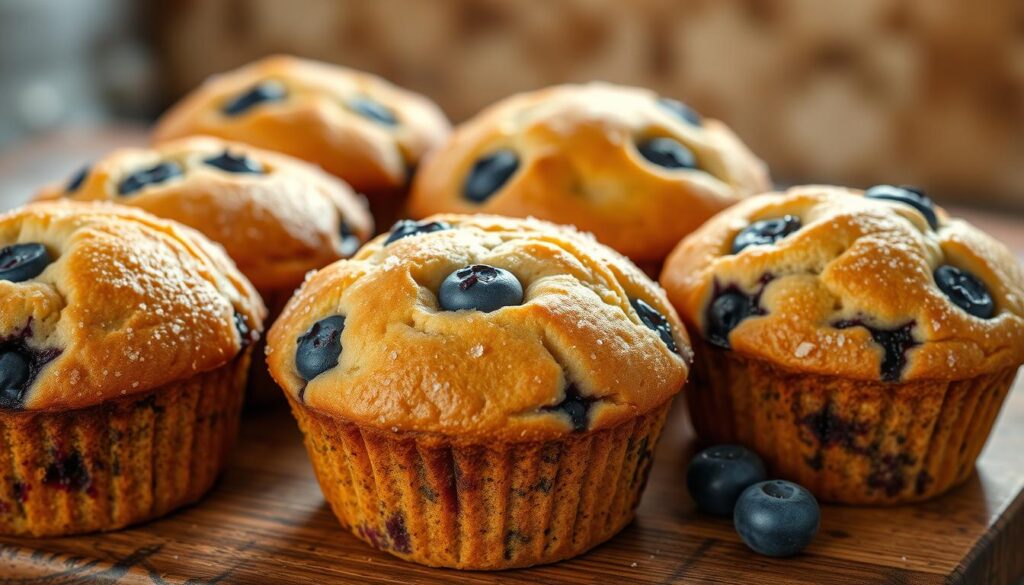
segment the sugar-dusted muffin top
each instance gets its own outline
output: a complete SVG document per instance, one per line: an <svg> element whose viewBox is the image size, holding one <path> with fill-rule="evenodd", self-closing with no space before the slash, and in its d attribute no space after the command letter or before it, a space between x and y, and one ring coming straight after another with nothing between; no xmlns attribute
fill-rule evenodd
<svg viewBox="0 0 1024 585"><path fill-rule="evenodd" d="M34 410L79 408L160 387L227 364L260 335L265 310L259 296L222 250L196 231L134 209L114 205L58 202L37 203L0 216L0 408Z"/></svg>
<svg viewBox="0 0 1024 585"><path fill-rule="evenodd" d="M718 346L797 371L838 375L856 379L894 381L964 379L1024 363L1024 276L1015 258L1005 247L963 221L951 218L917 189L882 185L862 192L827 186L804 186L752 198L718 215L680 244L669 257L660 281L691 332Z"/></svg>
<svg viewBox="0 0 1024 585"><path fill-rule="evenodd" d="M409 207L415 217L444 212L499 214L518 217L532 216L592 232L601 241L638 262L660 262L677 242L714 214L744 197L770 188L766 168L722 122L703 118L683 104L643 89L600 83L564 85L512 96L492 106L457 128L446 144L427 157L415 179Z"/></svg>
<svg viewBox="0 0 1024 585"><path fill-rule="evenodd" d="M307 272L353 254L373 233L373 223L364 201L340 180L307 163L285 155L210 137L191 137L163 143L151 148L122 148L114 151L62 184L46 187L38 196L42 199L68 198L80 201L110 201L143 209L158 216L182 222L224 246L241 271L261 291L296 288Z"/></svg>
<svg viewBox="0 0 1024 585"><path fill-rule="evenodd" d="M425 152L440 143L451 130L447 119L438 107L425 97L400 88L374 75L324 63L285 56L271 56L233 71L214 76L163 115L155 129L155 140L162 141L187 135L204 134L248 143L258 147L280 151L314 163L347 181L357 190L371 195L403 186Z"/></svg>
<svg viewBox="0 0 1024 585"><path fill-rule="evenodd" d="M483 216L438 215L419 222L400 222L389 234L378 237L352 259L338 262L311 276L288 305L268 335L268 360L272 375L293 399L311 408L345 419L386 429L443 433L450 437L488 437L512 441L608 427L662 405L681 389L688 374L689 340L662 291L625 258L572 230L539 221Z"/></svg>

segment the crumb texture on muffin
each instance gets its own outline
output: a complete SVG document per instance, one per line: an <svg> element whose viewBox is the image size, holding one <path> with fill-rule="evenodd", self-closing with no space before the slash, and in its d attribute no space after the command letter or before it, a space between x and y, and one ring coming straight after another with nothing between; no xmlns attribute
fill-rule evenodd
<svg viewBox="0 0 1024 585"><path fill-rule="evenodd" d="M745 197L770 188L766 168L721 121L702 118L682 104L644 89L600 83L564 85L516 95L498 102L458 128L444 145L426 159L415 179L409 206L415 218L437 213L493 213L517 217L533 216L593 232L599 240L638 262L662 260L681 238L695 229L711 215Z"/></svg>
<svg viewBox="0 0 1024 585"><path fill-rule="evenodd" d="M961 220L953 219L914 188L879 186L865 192L825 186L805 186L752 198L720 214L680 244L670 256L660 280L689 330L715 346L799 372L892 382L919 380L962 380L999 371L1024 362L1024 276L1010 250Z"/></svg>
<svg viewBox="0 0 1024 585"><path fill-rule="evenodd" d="M183 136L202 134L240 141L289 154L316 164L347 181L357 190L370 194L403 186L422 156L446 137L450 128L447 119L438 107L426 98L398 87L374 75L324 63L280 55L268 57L231 72L213 76L164 115L154 129L157 142Z"/></svg>
<svg viewBox="0 0 1024 585"><path fill-rule="evenodd" d="M521 440L563 435L568 431L606 428L664 405L682 386L688 373L689 340L661 290L626 259L573 230L534 220L515 220L491 216L440 215L417 223L405 223L367 245L351 260L338 261L310 278L288 305L268 336L270 370L294 402L344 419L388 430L435 432L451 437ZM479 266L510 274L521 286L521 296L502 287L499 292L506 304L493 310L444 310L445 294L470 294L475 279L495 276ZM439 294L446 279L468 267L461 285ZM318 362L319 348L336 343L327 363Z"/></svg>
<svg viewBox="0 0 1024 585"><path fill-rule="evenodd" d="M0 274L0 355L4 361L4 408L12 410L48 410L81 408L160 387L228 364L259 335L265 310L254 289L221 250L197 232L137 210L112 205L60 202L34 204L0 216L0 243L3 247Z"/></svg>
<svg viewBox="0 0 1024 585"><path fill-rule="evenodd" d="M298 159L243 144L209 137L190 137L162 143L150 148L124 148L113 151L65 183L50 186L39 192L39 199L67 198L77 201L108 201L140 208L163 218L172 219L196 229L225 248L240 270L262 292L279 289L294 290L307 272L353 254L373 233L373 221L362 200L344 182Z"/></svg>

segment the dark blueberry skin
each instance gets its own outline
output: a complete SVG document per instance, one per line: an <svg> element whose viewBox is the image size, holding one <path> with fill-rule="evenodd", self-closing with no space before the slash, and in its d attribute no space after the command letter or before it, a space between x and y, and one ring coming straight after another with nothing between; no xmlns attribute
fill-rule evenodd
<svg viewBox="0 0 1024 585"><path fill-rule="evenodd" d="M66 185L65 190L68 193L72 193L76 191L81 187L88 175L91 169L87 164L77 171L71 178Z"/></svg>
<svg viewBox="0 0 1024 585"><path fill-rule="evenodd" d="M637 313L644 325L656 332L669 349L676 354L680 353L677 345L673 337L671 327L667 319L659 312L650 305L641 299L633 299L629 302Z"/></svg>
<svg viewBox="0 0 1024 585"><path fill-rule="evenodd" d="M766 480L766 470L761 458L755 453L743 446L726 444L711 447L700 452L691 461L687 469L687 487L691 497L701 511L718 516L732 516L734 507L741 493L750 486Z"/></svg>
<svg viewBox="0 0 1024 585"><path fill-rule="evenodd" d="M698 127L702 125L702 118L699 113L687 105L675 99L662 97L657 100L658 105L664 108L687 124Z"/></svg>
<svg viewBox="0 0 1024 585"><path fill-rule="evenodd" d="M452 229L448 223L439 221L433 222L417 222L413 220L400 220L393 225L389 236L385 241L385 246L403 238L415 235L447 230Z"/></svg>
<svg viewBox="0 0 1024 585"><path fill-rule="evenodd" d="M242 154L236 156L225 150L224 152L216 156L202 160L206 164L231 173L239 173L262 174L266 171L261 163Z"/></svg>
<svg viewBox="0 0 1024 585"><path fill-rule="evenodd" d="M119 194L123 196L133 194L139 191L145 187L152 184L158 184L183 175L183 170L179 164L172 162L163 162L147 169L140 170L130 175L121 181L118 188Z"/></svg>
<svg viewBox="0 0 1024 585"><path fill-rule="evenodd" d="M647 140L638 144L637 149L645 159L658 166L670 169L694 169L698 168L695 155L690 150L675 139L663 137L658 137Z"/></svg>
<svg viewBox="0 0 1024 585"><path fill-rule="evenodd" d="M738 233L733 242L732 249L732 254L738 254L746 248L755 245L771 245L797 231L801 228L801 221L797 216L786 215L780 218L775 218L754 222Z"/></svg>
<svg viewBox="0 0 1024 585"><path fill-rule="evenodd" d="M240 347L243 349L250 345L253 340L252 332L247 320L246 316L236 312L233 316L235 327L240 337Z"/></svg>
<svg viewBox="0 0 1024 585"><path fill-rule="evenodd" d="M342 218L339 223L339 234L341 242L340 250L342 257L350 257L358 250L362 242L358 236L352 232L351 228L346 221Z"/></svg>
<svg viewBox="0 0 1024 585"><path fill-rule="evenodd" d="M357 97L349 101L348 105L350 109L361 116L381 124L389 126L393 126L397 125L397 120L392 111L388 108L378 102L367 97Z"/></svg>
<svg viewBox="0 0 1024 585"><path fill-rule="evenodd" d="M244 113L254 106L265 102L282 101L287 95L287 90L281 83L274 81L265 81L256 85L224 106L222 111L227 115L234 116Z"/></svg>
<svg viewBox="0 0 1024 585"><path fill-rule="evenodd" d="M337 366L342 347L341 342L341 335L345 326L345 317L338 315L334 315L323 319L313 324L313 326L297 339L297 346L295 359L297 369L301 377L308 382L320 374Z"/></svg>
<svg viewBox="0 0 1024 585"><path fill-rule="evenodd" d="M0 408L16 408L20 407L23 395L31 374L30 362L23 354L17 351L7 350L0 352Z"/></svg>
<svg viewBox="0 0 1024 585"><path fill-rule="evenodd" d="M937 285L950 299L956 305L971 315L983 319L991 319L995 314L995 303L985 284L972 274L949 265L942 265L934 271L934 278Z"/></svg>
<svg viewBox="0 0 1024 585"><path fill-rule="evenodd" d="M564 399L556 405L542 408L541 410L547 412L555 412L562 413L568 417L574 432L581 432L586 430L589 425L589 412L592 405L598 399L582 396L574 385L570 385L566 390Z"/></svg>
<svg viewBox="0 0 1024 585"><path fill-rule="evenodd" d="M746 545L759 554L775 557L792 556L805 548L817 534L820 522L820 508L813 495L803 487L791 482L780 480L772 480L755 484L747 488L737 500L733 516L735 528Z"/></svg>
<svg viewBox="0 0 1024 585"><path fill-rule="evenodd" d="M471 310L490 312L507 306L520 305L523 300L523 287L515 276L506 270L482 264L476 264L459 269L449 274L441 284L438 297L441 308L448 311Z"/></svg>
<svg viewBox="0 0 1024 585"><path fill-rule="evenodd" d="M865 197L876 199L890 200L908 205L918 210L926 219L930 227L934 230L938 228L938 220L932 200L921 190L915 187L907 186L880 185L869 188L865 193Z"/></svg>
<svg viewBox="0 0 1024 585"><path fill-rule="evenodd" d="M738 291L733 290L725 292L714 299L709 305L705 316L706 328L705 337L711 344L726 349L730 349L729 335L734 328L755 312L754 302L752 298Z"/></svg>
<svg viewBox="0 0 1024 585"><path fill-rule="evenodd" d="M494 152L478 160L471 169L463 187L463 194L465 198L477 203L483 203L499 191L515 173L519 166L519 158L513 150L503 149Z"/></svg>
<svg viewBox="0 0 1024 585"><path fill-rule="evenodd" d="M38 276L53 260L43 244L33 243L23 243L7 246L0 250L0 280L5 280L13 282L23 282Z"/></svg>
<svg viewBox="0 0 1024 585"><path fill-rule="evenodd" d="M896 382L900 380L907 361L907 352L913 347L919 344L913 336L913 330L917 321L911 321L894 329L881 329L867 325L859 319L840 321L834 324L834 328L841 329L852 327L864 327L869 331L874 341L882 347L884 354L880 369L880 376L883 381Z"/></svg>

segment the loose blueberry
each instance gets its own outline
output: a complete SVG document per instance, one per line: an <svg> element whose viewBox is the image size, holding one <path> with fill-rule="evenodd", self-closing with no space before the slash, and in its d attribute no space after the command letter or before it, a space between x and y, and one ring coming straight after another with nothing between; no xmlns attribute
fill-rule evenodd
<svg viewBox="0 0 1024 585"><path fill-rule="evenodd" d="M245 154L233 155L227 150L218 155L210 158L202 160L206 164L231 173L244 173L261 174L265 172L263 166L260 162L246 156Z"/></svg>
<svg viewBox="0 0 1024 585"><path fill-rule="evenodd" d="M798 216L786 215L781 218L775 218L754 222L738 233L733 242L732 249L732 254L737 254L746 248L753 245L770 245L799 230L802 224Z"/></svg>
<svg viewBox="0 0 1024 585"><path fill-rule="evenodd" d="M714 299L709 305L705 315L706 327L705 337L711 344L726 349L730 349L729 335L740 323L755 312L754 302L750 297L738 291L733 290L725 292Z"/></svg>
<svg viewBox="0 0 1024 585"><path fill-rule="evenodd" d="M555 405L540 409L546 412L554 412L561 413L568 417L574 432L581 432L586 430L589 425L589 412L592 405L597 399L581 395L578 390L574 385L570 385L566 390L564 399L559 403Z"/></svg>
<svg viewBox="0 0 1024 585"><path fill-rule="evenodd" d="M766 479L766 470L761 458L755 453L743 446L726 444L711 447L700 452L690 462L687 469L687 487L692 499L703 512L719 516L731 516L737 500L743 491L750 486Z"/></svg>
<svg viewBox="0 0 1024 585"><path fill-rule="evenodd" d="M158 184L183 175L183 170L179 164L172 162L163 162L152 167L135 172L122 180L118 188L119 195L128 195L136 192L151 184Z"/></svg>
<svg viewBox="0 0 1024 585"><path fill-rule="evenodd" d="M351 110L366 118L385 125L392 126L397 125L397 120L392 111L388 108L378 102L367 97L357 97L349 100L348 105Z"/></svg>
<svg viewBox="0 0 1024 585"><path fill-rule="evenodd" d="M697 169L697 163L696 158L692 151L673 138L659 137L650 139L638 144L637 148L641 155L653 164L670 169Z"/></svg>
<svg viewBox="0 0 1024 585"><path fill-rule="evenodd" d="M477 203L483 203L501 189L517 170L519 165L518 156L512 150L504 149L494 152L478 160L472 167L463 187L463 193L466 198Z"/></svg>
<svg viewBox="0 0 1024 585"><path fill-rule="evenodd" d="M972 274L949 265L942 265L934 271L934 278L937 285L950 299L956 305L975 317L986 319L993 317L995 313L995 306L994 301L985 284Z"/></svg>
<svg viewBox="0 0 1024 585"><path fill-rule="evenodd" d="M878 185L870 188L864 193L867 198L889 200L908 205L918 210L926 219L929 225L933 230L938 228L938 221L933 202L923 191L915 187L907 186Z"/></svg>
<svg viewBox="0 0 1024 585"><path fill-rule="evenodd" d="M679 354L679 350L672 334L671 326L666 318L659 312L650 305L641 299L631 299L630 303L644 324L646 326L657 333L662 340L672 352Z"/></svg>
<svg viewBox="0 0 1024 585"><path fill-rule="evenodd" d="M812 541L818 531L820 520L820 509L813 495L799 484L781 480L772 480L754 484L743 491L736 503L734 514L734 525L741 538L751 549L760 554L775 557L786 557L800 552Z"/></svg>
<svg viewBox="0 0 1024 585"><path fill-rule="evenodd" d="M23 395L30 376L30 367L29 360L19 352L9 350L0 352L0 408L19 408L22 402Z"/></svg>
<svg viewBox="0 0 1024 585"><path fill-rule="evenodd" d="M658 105L664 108L679 118L686 123L695 126L702 126L702 118L700 114L687 105L677 100L670 98L663 97L658 99Z"/></svg>
<svg viewBox="0 0 1024 585"><path fill-rule="evenodd" d="M13 282L23 282L33 278L40 274L52 261L47 249L42 244L34 243L21 243L7 246L0 250L0 280L5 280Z"/></svg>
<svg viewBox="0 0 1024 585"><path fill-rule="evenodd" d="M341 341L341 335L345 326L345 317L338 315L334 315L323 319L313 324L313 326L297 339L297 345L295 361L297 369L301 377L308 382L323 372L333 368L337 365L342 348Z"/></svg>
<svg viewBox="0 0 1024 585"><path fill-rule="evenodd" d="M350 257L357 251L361 244L361 240L356 234L352 232L351 228L346 221L342 218L339 224L339 234L341 242L340 252L343 257Z"/></svg>
<svg viewBox="0 0 1024 585"><path fill-rule="evenodd" d="M72 193L78 190L84 182L90 171L90 166L84 166L75 173L68 182L65 188L66 193Z"/></svg>
<svg viewBox="0 0 1024 585"><path fill-rule="evenodd" d="M443 221L427 222L417 222L413 220L400 220L392 226L390 235L385 241L385 245L390 244L400 239L414 235L430 233L452 229L451 225Z"/></svg>
<svg viewBox="0 0 1024 585"><path fill-rule="evenodd" d="M870 326L858 319L840 321L834 324L834 328L841 329L852 327L864 327L869 331L874 341L883 348L883 358L880 369L880 376L883 381L894 382L901 380L903 370L907 362L907 354L910 349L919 344L912 334L917 321L911 321L893 329L882 329Z"/></svg>
<svg viewBox="0 0 1024 585"><path fill-rule="evenodd" d="M507 270L477 263L454 271L442 282L438 296L441 308L448 311L471 310L490 312L503 307L522 304L523 298L523 288L518 279Z"/></svg>
<svg viewBox="0 0 1024 585"><path fill-rule="evenodd" d="M254 86L245 93L228 102L223 108L223 112L230 116L238 115L263 102L281 101L286 97L287 91L282 83L274 81L264 81Z"/></svg>

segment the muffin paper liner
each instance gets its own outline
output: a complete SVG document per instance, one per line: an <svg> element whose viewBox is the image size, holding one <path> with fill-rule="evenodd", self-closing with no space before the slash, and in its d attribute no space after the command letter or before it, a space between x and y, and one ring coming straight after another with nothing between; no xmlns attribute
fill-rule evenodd
<svg viewBox="0 0 1024 585"><path fill-rule="evenodd" d="M569 434L558 440L515 443L467 443L432 434L384 431L325 415L291 400L292 409L304 434L304 440L325 497L342 525L368 544L402 558L427 565L469 569L502 569L548 563L576 556L612 537L631 521L651 466L653 452L671 401L655 410L612 428Z"/></svg>
<svg viewBox="0 0 1024 585"><path fill-rule="evenodd" d="M707 443L740 443L754 449L763 457L773 475L800 483L824 501L852 504L896 504L924 500L942 493L968 479L1017 371L1017 366L969 379L952 381L927 380L892 383L857 380L788 371L763 361L747 358L695 339L695 362L687 395L691 418L700 439Z"/></svg>
<svg viewBox="0 0 1024 585"><path fill-rule="evenodd" d="M82 409L58 411L0 411L0 535L54 536L115 529L156 518L184 505L197 501L213 484L222 469L238 429L249 356L248 350L225 366L141 394Z"/></svg>

